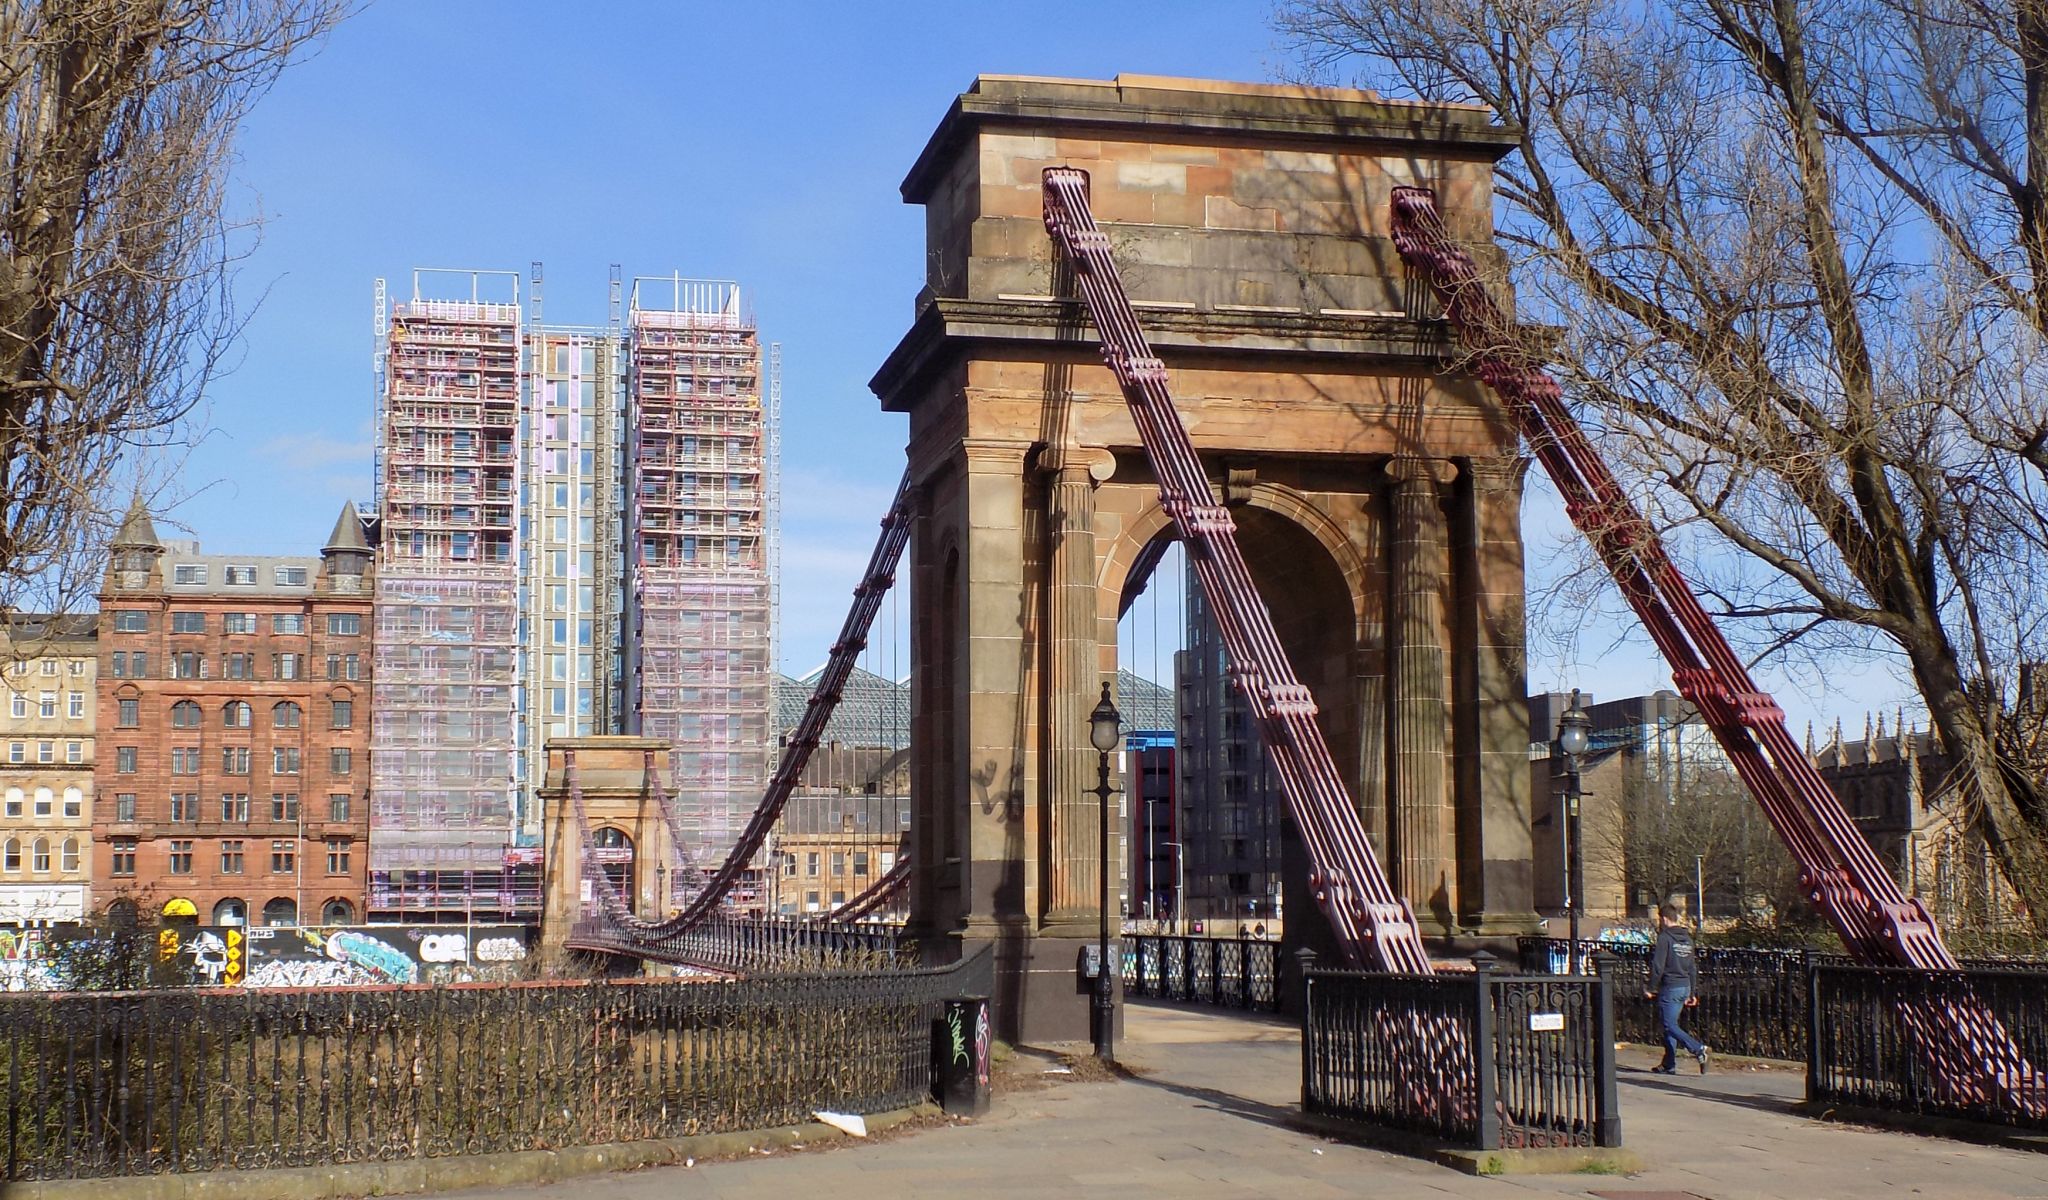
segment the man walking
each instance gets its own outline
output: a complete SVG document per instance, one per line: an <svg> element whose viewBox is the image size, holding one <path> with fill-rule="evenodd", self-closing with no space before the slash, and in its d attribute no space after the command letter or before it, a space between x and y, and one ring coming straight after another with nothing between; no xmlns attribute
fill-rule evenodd
<svg viewBox="0 0 2048 1200"><path fill-rule="evenodd" d="M1695 951L1689 932L1682 922L1677 906L1667 903L1660 906L1657 915L1658 930L1650 974L1651 990L1645 995L1656 1001L1663 1031L1664 1055L1661 1064L1652 1070L1660 1074L1675 1074L1677 1050L1682 1047L1697 1060L1701 1074L1707 1073L1710 1049L1679 1025L1684 1009L1697 1005L1697 967Z"/></svg>

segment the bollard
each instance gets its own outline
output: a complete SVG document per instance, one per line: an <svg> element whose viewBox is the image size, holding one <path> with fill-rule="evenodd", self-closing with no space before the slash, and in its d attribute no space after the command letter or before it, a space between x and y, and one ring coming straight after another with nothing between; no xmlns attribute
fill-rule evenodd
<svg viewBox="0 0 2048 1200"><path fill-rule="evenodd" d="M987 1114L990 1103L990 1077L991 1033L988 997L968 996L945 1001L943 1014L935 1024L932 1085L935 1098L947 1115L973 1118Z"/></svg>

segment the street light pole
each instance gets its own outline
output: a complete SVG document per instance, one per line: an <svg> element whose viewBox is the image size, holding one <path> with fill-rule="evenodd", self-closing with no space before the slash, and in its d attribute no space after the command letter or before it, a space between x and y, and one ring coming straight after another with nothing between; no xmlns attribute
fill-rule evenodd
<svg viewBox="0 0 2048 1200"><path fill-rule="evenodd" d="M1567 710L1560 715L1557 742L1566 759L1567 834L1569 849L1568 877L1569 933L1570 945L1568 954L1569 972L1575 975L1581 971L1580 929L1584 900L1583 852L1580 819L1582 790L1579 759L1590 746L1591 717L1580 705L1580 691L1574 688Z"/></svg>
<svg viewBox="0 0 2048 1200"><path fill-rule="evenodd" d="M1098 955L1094 996L1095 1033L1094 1048L1097 1058L1105 1062L1113 1062L1114 986L1111 964L1109 927L1110 885L1109 797L1116 792L1109 784L1109 756L1120 740L1121 717L1111 700L1109 683L1103 682L1099 702L1090 715L1090 743L1098 752L1098 783L1093 792L1099 800L1099 893L1100 915Z"/></svg>

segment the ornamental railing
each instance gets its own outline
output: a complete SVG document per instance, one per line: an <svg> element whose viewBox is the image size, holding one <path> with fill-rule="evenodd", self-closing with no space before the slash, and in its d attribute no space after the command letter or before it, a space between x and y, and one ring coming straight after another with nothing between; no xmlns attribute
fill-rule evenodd
<svg viewBox="0 0 2048 1200"><path fill-rule="evenodd" d="M1697 946L1699 1004L1686 1012L1685 1027L1718 1052L1797 1061L1808 1058L1809 974L1816 965L1848 965L1847 955L1802 949ZM1648 999L1653 948L1649 944L1581 942L1587 961L1597 950L1611 957L1610 977L1615 985L1616 1034L1621 1040L1650 1045L1661 1044L1662 1032L1655 1004ZM1526 937L1519 939L1520 965L1524 971L1565 973L1568 961L1567 939ZM1963 959L1964 968L1975 970L2048 970L2048 964L2002 959Z"/></svg>
<svg viewBox="0 0 2048 1200"><path fill-rule="evenodd" d="M677 979L256 992L227 990L0 996L0 1085L6 1097L5 1179L14 1181L308 1166L540 1149L759 1128L807 1119L817 1109L867 1113L906 1105L929 1095L935 1024L951 996L988 993L985 955L945 969L715 980Z"/></svg>
<svg viewBox="0 0 2048 1200"><path fill-rule="evenodd" d="M1280 943L1260 940L1125 934L1122 938L1121 977L1126 994L1257 1011L1278 1011L1280 990L1277 983Z"/></svg>
<svg viewBox="0 0 2048 1200"><path fill-rule="evenodd" d="M2048 969L1972 969L1938 972L1856 966L1837 962L1815 962L1810 969L1811 1000L1807 1012L1808 1063L1807 1100L1967 1120L2048 1132L2048 1081L2038 1074L2004 1080L2004 1087L1958 1087L1950 1076L1929 1070L1914 1022L1923 1013L1936 1010L1987 1011L1996 1017L2028 1063L2048 1062Z"/></svg>
<svg viewBox="0 0 2048 1200"><path fill-rule="evenodd" d="M1813 953L1808 951L1697 946L1698 1004L1686 1013L1685 1027L1718 1052L1799 1061L1806 1056L1807 967ZM1582 952L1588 961L1597 950L1610 959L1609 977L1613 983L1616 1033L1621 1040L1652 1045L1662 1044L1662 1028L1654 1002L1648 999L1653 949L1648 945L1582 943ZM1563 974L1568 968L1567 939L1520 938L1522 969Z"/></svg>
<svg viewBox="0 0 2048 1200"><path fill-rule="evenodd" d="M1457 1146L1484 1149L1621 1144L1614 1069L1610 986L1604 978L1499 974L1483 968L1469 974L1420 975L1312 970L1305 972L1303 1031L1303 1106L1312 1114L1421 1133Z"/></svg>
<svg viewBox="0 0 2048 1200"><path fill-rule="evenodd" d="M911 966L918 962L916 947L904 938L902 926L879 923L842 923L794 919L713 916L682 931L624 930L596 917L578 922L568 941L573 949L616 953L649 960L726 972L749 973Z"/></svg>

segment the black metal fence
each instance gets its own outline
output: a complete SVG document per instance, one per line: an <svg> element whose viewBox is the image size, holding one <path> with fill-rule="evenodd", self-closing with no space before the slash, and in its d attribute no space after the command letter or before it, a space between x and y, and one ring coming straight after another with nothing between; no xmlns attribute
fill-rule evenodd
<svg viewBox="0 0 2048 1200"><path fill-rule="evenodd" d="M683 932L651 936L616 927L598 918L579 923L568 940L571 948L627 955L659 962L733 971L803 971L857 967L889 967L915 964L915 946L903 939L903 926L877 923L842 923L778 917L750 918L715 916Z"/></svg>
<svg viewBox="0 0 2048 1200"><path fill-rule="evenodd" d="M1806 1056L1807 974L1811 951L1702 947L1696 949L1700 1002L1686 1014L1686 1028L1718 1052L1799 1061ZM1581 943L1588 958L1596 949L1611 956L1610 977L1613 983L1616 1033L1621 1040L1652 1045L1662 1044L1662 1031L1655 1004L1647 998L1653 949L1650 945ZM1568 968L1566 939L1520 938L1523 969L1564 973Z"/></svg>
<svg viewBox="0 0 2048 1200"><path fill-rule="evenodd" d="M1127 996L1150 997L1261 1011L1277 1011L1280 1005L1277 978L1279 943L1261 940L1125 934L1122 938L1121 973Z"/></svg>
<svg viewBox="0 0 2048 1200"><path fill-rule="evenodd" d="M1303 1049L1303 1105L1308 1112L1418 1132L1477 1149L1556 1146L1620 1145L1609 984L1603 979L1537 975L1503 975L1482 969L1476 973L1427 976L1343 971L1311 971L1306 974Z"/></svg>
<svg viewBox="0 0 2048 1200"><path fill-rule="evenodd" d="M698 981L652 980L253 992L221 990L0 997L0 1065L7 1102L5 1179L32 1180L331 1164L548 1148L754 1128L805 1119L812 1110L875 1111L910 1103L929 1094L934 1031L947 997L987 990L986 957L938 970Z"/></svg>
<svg viewBox="0 0 2048 1200"><path fill-rule="evenodd" d="M1986 969L1939 973L1828 962L1814 964L1809 1020L1808 1099L2015 1126L2048 1133L2048 970ZM1952 1045L1944 1030L1959 1026L1971 1032L1975 1045Z"/></svg>

